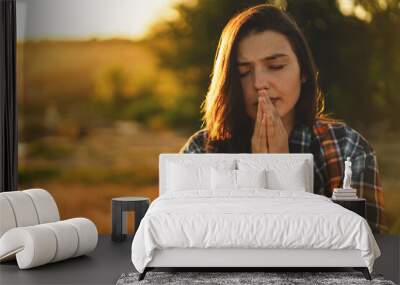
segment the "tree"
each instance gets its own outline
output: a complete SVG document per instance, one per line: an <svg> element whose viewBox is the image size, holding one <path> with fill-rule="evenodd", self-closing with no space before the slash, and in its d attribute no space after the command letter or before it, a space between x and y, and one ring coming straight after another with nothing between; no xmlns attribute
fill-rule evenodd
<svg viewBox="0 0 400 285"><path fill-rule="evenodd" d="M392 127L396 126L397 119L396 115L400 102L397 92L400 88L400 37L394 37L400 33L399 16L399 0L387 0L388 5L383 8L372 1L354 0L354 8L358 5L372 15L371 22L357 17L355 13L348 15L343 14L336 0L276 0L268 1L286 6L287 11L294 17L305 34L315 58L319 71L322 89L326 95L328 110L334 117L342 119L354 126L362 129L368 124L384 121L390 122ZM187 107L195 112L187 117L187 126L194 129L200 126L200 105L207 91L215 53L219 38L223 28L230 18L239 11L257 4L265 3L265 1L198 0L195 5L191 4L181 3L175 7L179 14L178 19L158 24L150 35L149 41L160 57L162 66L174 71L187 93L180 107Z"/></svg>

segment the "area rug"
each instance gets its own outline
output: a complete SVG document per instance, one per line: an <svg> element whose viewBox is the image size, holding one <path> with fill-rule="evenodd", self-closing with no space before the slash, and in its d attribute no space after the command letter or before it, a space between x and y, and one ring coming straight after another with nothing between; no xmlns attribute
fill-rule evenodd
<svg viewBox="0 0 400 285"><path fill-rule="evenodd" d="M365 279L361 272L155 272L149 271L144 280L138 281L139 273L125 273L121 275L116 284L121 285L146 284L155 284L159 285L168 284L174 285L193 284L211 284L215 285L219 284L228 285L236 284L240 285L247 284L283 284L287 285L298 284L326 284L330 285L357 284L386 284L395 285L395 283L384 279L382 275L371 274L373 280L369 281Z"/></svg>

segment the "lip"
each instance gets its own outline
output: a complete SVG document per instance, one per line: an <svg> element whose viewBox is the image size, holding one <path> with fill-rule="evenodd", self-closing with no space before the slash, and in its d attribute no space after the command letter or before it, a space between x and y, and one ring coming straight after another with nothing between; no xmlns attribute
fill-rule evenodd
<svg viewBox="0 0 400 285"><path fill-rule="evenodd" d="M274 104L278 101L282 99L278 97L274 97L276 98L270 98L271 102ZM253 105L257 107L258 103L258 101L256 101Z"/></svg>

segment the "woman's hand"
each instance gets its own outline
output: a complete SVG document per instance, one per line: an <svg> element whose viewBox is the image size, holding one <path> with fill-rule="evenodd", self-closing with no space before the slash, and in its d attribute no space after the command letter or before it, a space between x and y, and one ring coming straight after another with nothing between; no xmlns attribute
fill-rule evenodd
<svg viewBox="0 0 400 285"><path fill-rule="evenodd" d="M262 109L262 107L265 103L261 97L260 96L258 103L257 113L255 125L253 133L251 140L252 153L268 153L267 136L266 116Z"/></svg>
<svg viewBox="0 0 400 285"><path fill-rule="evenodd" d="M288 133L278 112L274 105L272 103L270 99L266 94L266 91L260 91L265 93L263 102L265 103L263 110L265 111L267 122L266 127L267 133L267 137L268 151L271 153L289 153L288 137Z"/></svg>
<svg viewBox="0 0 400 285"><path fill-rule="evenodd" d="M252 146L252 153L289 153L288 138L288 133L276 108L272 103L265 90L261 90L258 103L257 116L255 126L251 142Z"/></svg>

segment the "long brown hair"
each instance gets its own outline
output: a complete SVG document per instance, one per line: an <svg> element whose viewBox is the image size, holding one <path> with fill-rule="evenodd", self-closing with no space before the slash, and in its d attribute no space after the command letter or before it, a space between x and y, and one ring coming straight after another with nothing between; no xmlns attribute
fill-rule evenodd
<svg viewBox="0 0 400 285"><path fill-rule="evenodd" d="M239 41L252 32L260 33L267 30L271 30L285 35L291 45L299 63L301 75L305 77L306 81L302 85L299 99L295 107L295 125L302 124L312 127L316 118L323 117L324 103L323 97L319 87L317 76L317 70L309 47L302 32L292 18L280 8L266 4L252 7L234 16L225 27L220 38L215 58L212 78L206 98L202 105L203 119L203 124L208 133L208 148L212 148L212 143L219 143L224 152L249 152L251 135L254 127L251 118L246 114L243 94L237 64L237 49Z"/></svg>

